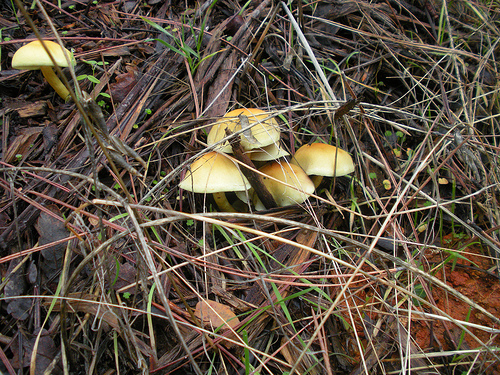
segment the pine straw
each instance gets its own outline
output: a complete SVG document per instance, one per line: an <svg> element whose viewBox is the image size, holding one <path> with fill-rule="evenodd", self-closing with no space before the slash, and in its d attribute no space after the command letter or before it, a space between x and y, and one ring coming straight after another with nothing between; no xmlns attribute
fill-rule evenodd
<svg viewBox="0 0 500 375"><path fill-rule="evenodd" d="M78 83L95 98L120 74L132 83L126 88L110 88L114 100L105 102L108 129L143 156L147 169L128 159L142 176L122 172L118 180L95 141L90 159L76 106L55 101L51 121L57 122L58 138L54 147L44 146L41 137L30 139L34 147L13 146L16 134L31 125L4 106L3 155L22 155L21 160L3 158L1 185L6 192L2 204L1 261L5 288L17 273L11 270L20 261L30 261L37 267L39 287L34 282L13 296L4 290L1 331L3 362L16 368L15 348L24 346L27 354L42 327L54 342L54 351L43 355L70 373L118 372L199 373L289 373L310 374L412 373L492 373L499 370L499 315L481 295L469 295L447 283L453 271L443 237L450 236L465 238L454 250L455 259L467 256L473 243L482 251L486 271L478 271L498 290L499 161L497 68L499 8L493 3L324 2L289 5L295 26L282 5L267 1L245 9L230 1L182 12L182 4L91 3L63 13L43 3L59 32L72 21L80 26L61 39L76 50L76 75L93 75L102 82L94 87L88 79ZM211 123L230 109L253 106L274 111L282 127L282 142L291 155L302 144L320 140L350 151L357 167L354 175L326 181L304 205L261 212L217 213L211 197L179 190L177 184L194 158L208 151L206 135ZM34 224L41 212L50 213L68 228L65 252L55 277L48 279ZM215 331L196 318L192 310L200 299L217 300L231 307L241 322L234 332ZM459 318L436 302L436 292L469 308L471 316L482 315L481 322ZM21 294L31 302L29 316L17 321L5 308ZM1 43L11 53L29 30L23 23L13 43ZM425 342L417 340L418 330L428 330L431 336ZM342 113L336 111L344 102L358 104ZM429 253L441 257L441 268L430 262ZM110 65L85 65L82 60L104 61ZM151 21L168 30L169 35L158 33ZM42 34L48 31L44 22L34 19ZM39 89L25 101L33 101L43 94ZM107 38L95 37L91 29L101 30ZM148 38L162 38L169 46Z"/></svg>

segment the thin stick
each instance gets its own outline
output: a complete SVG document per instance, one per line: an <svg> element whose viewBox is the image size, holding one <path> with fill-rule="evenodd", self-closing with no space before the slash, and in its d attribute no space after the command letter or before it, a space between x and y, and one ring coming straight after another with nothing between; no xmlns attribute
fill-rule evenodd
<svg viewBox="0 0 500 375"><path fill-rule="evenodd" d="M260 174L255 172L255 167L253 163L248 156L244 153L240 143L239 136L236 136L231 144L233 152L233 156L238 160L250 168L242 168L242 173L248 180L266 209L269 209L277 207L277 205L273 197L263 183L262 178ZM233 134L230 130L226 128L226 136L230 136Z"/></svg>

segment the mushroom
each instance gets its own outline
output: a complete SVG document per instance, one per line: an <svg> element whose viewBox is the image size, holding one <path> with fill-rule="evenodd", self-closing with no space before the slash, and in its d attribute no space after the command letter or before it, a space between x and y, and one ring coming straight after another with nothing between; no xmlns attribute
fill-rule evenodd
<svg viewBox="0 0 500 375"><path fill-rule="evenodd" d="M285 150L275 143L273 143L267 146L257 149L252 150L247 152L249 154L249 158L254 161L266 161L275 160L290 154Z"/></svg>
<svg viewBox="0 0 500 375"><path fill-rule="evenodd" d="M314 184L304 171L299 167L285 162L281 163L276 161L259 169L264 175L262 179L263 183L271 194L279 207L303 203L315 189ZM262 210L265 208L256 195L250 192L250 196L254 203L256 210ZM242 197L241 193L237 196Z"/></svg>
<svg viewBox="0 0 500 375"><path fill-rule="evenodd" d="M12 66L14 69L41 70L46 80L63 100L67 100L70 94L68 90L55 73L52 68L54 65L49 55L43 46L41 41L37 40L22 46L14 55L12 61ZM70 51L56 43L48 40L43 42L50 54L53 58L57 66L62 67L69 67L66 55L73 66L76 63Z"/></svg>
<svg viewBox="0 0 500 375"><path fill-rule="evenodd" d="M249 182L242 174L237 164L223 154L216 152L209 152L196 159L190 166L190 170L187 172L185 177L179 185L180 188L186 190L196 193L212 193L216 203L221 210L231 212L235 211L227 199L225 192L232 192L245 191L251 187Z"/></svg>
<svg viewBox="0 0 500 375"><path fill-rule="evenodd" d="M242 148L246 151L262 148L279 142L280 136L279 126L277 122L273 117L269 118L270 114L264 111L257 109L247 109L241 108L229 112L215 123L208 135L207 142L209 146L217 143L226 137L226 128L232 133L240 131L243 125L244 131L239 134ZM225 141L220 147L219 151L227 153L232 153L232 148L228 141Z"/></svg>
<svg viewBox="0 0 500 375"><path fill-rule="evenodd" d="M301 146L294 155L291 161L292 164L299 166L310 176L314 183L315 187L318 187L324 177L344 176L351 173L355 170L353 161L350 155L345 151L334 146L322 143L314 143Z"/></svg>

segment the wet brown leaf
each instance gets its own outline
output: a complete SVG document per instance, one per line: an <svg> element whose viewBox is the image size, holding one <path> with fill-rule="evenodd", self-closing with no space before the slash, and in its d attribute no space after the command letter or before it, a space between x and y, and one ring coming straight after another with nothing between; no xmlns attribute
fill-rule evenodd
<svg viewBox="0 0 500 375"><path fill-rule="evenodd" d="M215 301L208 300L204 300L197 303L195 310L195 316L201 320L206 327L215 330L220 327L220 332L223 333L231 328L233 329L241 323L232 310L227 306ZM233 346L233 344L224 340L222 344L229 348ZM233 340L236 339L235 335L231 332L228 337Z"/></svg>
<svg viewBox="0 0 500 375"><path fill-rule="evenodd" d="M15 299L10 301L7 307L7 311L14 319L21 320L25 320L29 317L29 313L32 306L32 299L21 298Z"/></svg>
<svg viewBox="0 0 500 375"><path fill-rule="evenodd" d="M42 334L39 340L36 355L36 360L35 375L42 375L55 357L57 353L57 348L52 338L48 334L46 330L43 330ZM32 335L34 336L28 340L24 339L22 341L22 348L20 351L18 338L14 340L11 349L13 353L13 357L11 361L12 366L19 369L29 367L31 364L33 350L36 340L36 335ZM60 368L56 368L50 373L55 374L61 373ZM22 359L19 358L19 353L22 352Z"/></svg>
<svg viewBox="0 0 500 375"><path fill-rule="evenodd" d="M128 94L138 82L136 74L134 70L131 70L126 73L120 74L116 76L116 82L110 84L110 89L109 93L112 97L115 102L119 102L123 101Z"/></svg>
<svg viewBox="0 0 500 375"><path fill-rule="evenodd" d="M197 303L195 311L195 316L203 321L204 325L211 326L212 328L216 328L220 327L224 331L230 328L235 328L240 322L239 320L233 312L228 306L222 304L215 301L208 300L204 300Z"/></svg>
<svg viewBox="0 0 500 375"><path fill-rule="evenodd" d="M133 294L135 293L136 287L134 286L121 290L120 289L127 287L127 286L135 283L137 279L137 269L131 264L127 262L127 263L120 264L117 281L114 283L113 288L115 290L119 290L122 292L127 292Z"/></svg>
<svg viewBox="0 0 500 375"><path fill-rule="evenodd" d="M35 226L40 236L39 245L42 246L68 237L68 232L62 221L46 212L42 212ZM60 243L49 247L41 251L42 260L40 268L46 277L50 279L58 275L61 270L62 263L66 245L65 243ZM54 206L49 206L48 208L57 215L60 216L59 210Z"/></svg>
<svg viewBox="0 0 500 375"><path fill-rule="evenodd" d="M7 272L8 276L8 280L4 290L4 295L7 299L8 304L7 311L13 318L20 320L24 320L28 318L29 314L28 314L31 307L32 301L31 299L20 298L16 299L9 299L11 298L23 295L26 289L26 281L24 277L25 268L25 264L20 264L20 259L18 258L12 260L9 265L9 268Z"/></svg>
<svg viewBox="0 0 500 375"><path fill-rule="evenodd" d="M56 145L57 139L58 130L56 125L55 124L51 122L46 125L43 129L42 135L43 133L44 154L46 154Z"/></svg>

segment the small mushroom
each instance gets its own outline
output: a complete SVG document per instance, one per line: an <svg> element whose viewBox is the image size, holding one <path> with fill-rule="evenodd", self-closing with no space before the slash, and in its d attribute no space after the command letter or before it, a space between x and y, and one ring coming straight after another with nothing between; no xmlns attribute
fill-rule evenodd
<svg viewBox="0 0 500 375"><path fill-rule="evenodd" d="M242 174L237 164L223 154L216 152L209 152L196 159L191 165L185 177L179 185L180 188L186 190L196 193L212 193L216 203L221 210L229 212L234 212L235 210L228 201L225 192L235 192L248 190L251 186L247 179Z"/></svg>
<svg viewBox="0 0 500 375"><path fill-rule="evenodd" d="M278 206L282 207L290 205L303 203L315 189L314 184L304 171L300 167L284 162L279 162L275 161L259 169L264 175L262 179L263 183L273 197ZM265 208L256 195L251 191L249 195L254 203L256 210L263 210ZM242 197L241 193L237 196Z"/></svg>
<svg viewBox="0 0 500 375"><path fill-rule="evenodd" d="M315 187L318 187L324 177L343 176L352 173L355 169L353 161L350 155L345 151L334 146L322 143L314 143L301 146L294 155L291 161L292 164L299 166L310 176L314 183Z"/></svg>
<svg viewBox="0 0 500 375"><path fill-rule="evenodd" d="M52 68L54 64L44 48L40 40L36 40L25 45L18 50L14 55L12 61L12 66L14 69L41 70L46 80L62 99L66 101L70 95L68 90L55 73ZM56 64L60 67L68 67L68 61L64 55L67 55L72 65L76 65L71 52L54 42L48 40L43 42L52 56Z"/></svg>
<svg viewBox="0 0 500 375"><path fill-rule="evenodd" d="M217 143L226 137L226 128L232 133L245 129L240 135L241 143L242 148L246 151L263 148L272 144L278 144L280 137L279 125L275 119L270 117L270 113L257 109L247 109L241 108L229 112L215 123L208 135L207 142L209 146ZM219 151L227 153L232 153L231 145L226 141L220 147Z"/></svg>

